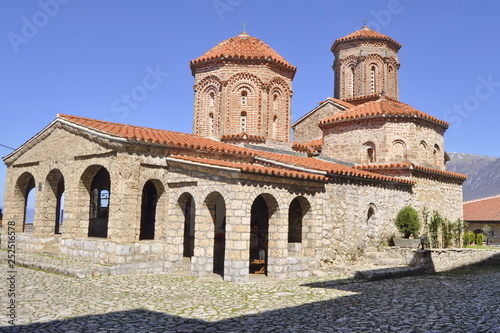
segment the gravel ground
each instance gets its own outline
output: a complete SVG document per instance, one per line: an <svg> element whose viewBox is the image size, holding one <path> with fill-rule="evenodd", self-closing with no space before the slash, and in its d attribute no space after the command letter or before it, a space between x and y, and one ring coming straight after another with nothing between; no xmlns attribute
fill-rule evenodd
<svg viewBox="0 0 500 333"><path fill-rule="evenodd" d="M370 282L332 277L278 280L259 276L252 277L250 282L243 284L232 284L212 278L198 278L182 275L154 274L150 275L106 276L82 279L16 266L16 326L9 326L7 284L2 295L4 313L0 318L0 332L302 332L500 332L500 269L477 269L465 272L418 276ZM2 269L4 281L8 278L7 271Z"/></svg>

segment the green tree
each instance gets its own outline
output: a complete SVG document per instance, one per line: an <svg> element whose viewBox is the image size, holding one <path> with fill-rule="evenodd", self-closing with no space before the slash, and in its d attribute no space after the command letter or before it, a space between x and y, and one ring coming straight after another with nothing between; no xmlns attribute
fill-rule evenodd
<svg viewBox="0 0 500 333"><path fill-rule="evenodd" d="M435 248L439 247L439 238L438 240L440 226L442 225L444 220L438 211L434 211L430 221L429 228L430 239L432 248Z"/></svg>
<svg viewBox="0 0 500 333"><path fill-rule="evenodd" d="M405 238L409 238L412 234L415 237L417 237L421 226L419 217L417 212L412 206L406 206L400 210L397 215L395 222L395 224L399 231L403 234Z"/></svg>

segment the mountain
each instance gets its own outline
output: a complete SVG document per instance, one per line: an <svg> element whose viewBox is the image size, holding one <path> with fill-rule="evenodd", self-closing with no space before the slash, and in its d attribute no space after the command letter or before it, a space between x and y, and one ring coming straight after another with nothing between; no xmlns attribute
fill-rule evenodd
<svg viewBox="0 0 500 333"><path fill-rule="evenodd" d="M500 195L500 158L461 153L448 153L450 160L447 164L447 170L468 175L468 179L463 183L463 197L464 201L468 201L492 196L496 195Z"/></svg>

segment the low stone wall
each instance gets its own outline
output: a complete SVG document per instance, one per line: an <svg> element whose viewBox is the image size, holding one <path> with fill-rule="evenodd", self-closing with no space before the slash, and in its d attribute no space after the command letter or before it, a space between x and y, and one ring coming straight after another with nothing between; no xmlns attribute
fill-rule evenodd
<svg viewBox="0 0 500 333"><path fill-rule="evenodd" d="M437 272L441 272L455 269L468 267L477 265L495 263L500 265L500 250L478 249L469 249L465 248L463 249L444 249L420 250L414 251L416 260L416 265L424 265L428 267L428 269Z"/></svg>

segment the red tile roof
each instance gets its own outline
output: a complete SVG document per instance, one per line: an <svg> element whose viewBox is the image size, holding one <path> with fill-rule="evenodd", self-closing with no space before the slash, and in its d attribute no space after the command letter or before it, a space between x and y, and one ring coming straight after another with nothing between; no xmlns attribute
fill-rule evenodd
<svg viewBox="0 0 500 333"><path fill-rule="evenodd" d="M352 33L344 37L338 38L333 44L331 48L332 50L341 43L344 42L359 39L371 39L384 40L392 43L397 50L401 49L401 44L396 41L390 37L368 28L369 27L365 26L363 28Z"/></svg>
<svg viewBox="0 0 500 333"><path fill-rule="evenodd" d="M193 70L198 64L213 60L222 58L229 59L244 59L249 60L253 59L258 60L271 60L281 65L287 69L295 73L296 67L289 63L280 55L268 45L262 41L254 37L250 36L244 31L240 35L223 41L198 58L191 61L191 69Z"/></svg>
<svg viewBox="0 0 500 333"><path fill-rule="evenodd" d="M399 169L402 170L407 170L412 169L429 173L432 173L444 176L455 178L462 180L466 180L467 176L462 174L422 166L412 163L408 161L402 161L402 162L382 164L378 164L358 165L354 166L354 168L368 171L393 170Z"/></svg>
<svg viewBox="0 0 500 333"><path fill-rule="evenodd" d="M336 123L355 120L365 118L392 117L420 118L437 124L446 128L450 125L448 123L416 109L404 103L392 99L382 95L379 100L365 103L351 109L338 113L333 116L323 120L320 122L320 126Z"/></svg>
<svg viewBox="0 0 500 333"><path fill-rule="evenodd" d="M414 184L414 182L408 180L391 177L356 169L343 165L333 163L310 157L304 157L268 152L240 147L206 138L190 134L162 130L122 124L68 115L58 114L58 120L101 134L124 140L141 143L152 143L170 147L183 148L209 152L231 154L235 156L250 156L255 158L262 157L278 163L289 165L289 169L294 169L302 168L323 171L330 174L408 184Z"/></svg>
<svg viewBox="0 0 500 333"><path fill-rule="evenodd" d="M263 174L275 176L287 177L294 178L315 180L322 181L327 181L328 177L314 173L269 167L253 164L248 164L225 161L226 160L208 159L189 156L184 156L174 155L170 157L176 159L217 166L233 168L238 169L244 172Z"/></svg>
<svg viewBox="0 0 500 333"><path fill-rule="evenodd" d="M173 147L194 149L235 154L252 155L248 149L243 148L229 144L190 134L149 128L137 126L115 123L68 115L58 114L58 119L69 122L73 124L87 128L100 133L109 135L113 137L126 139L132 141L158 144Z"/></svg>
<svg viewBox="0 0 500 333"><path fill-rule="evenodd" d="M463 205L464 215L464 220L469 221L496 221L500 222L500 196L491 197L482 199L466 202L465 201Z"/></svg>
<svg viewBox="0 0 500 333"><path fill-rule="evenodd" d="M328 97L327 102L328 100L338 104L348 109L356 107L355 106L355 105L348 102L344 100Z"/></svg>
<svg viewBox="0 0 500 333"><path fill-rule="evenodd" d="M409 184L415 184L415 182L409 180L387 176L356 169L345 165L337 164L316 158L306 157L301 157L297 156L280 154L262 151L258 151L258 156L295 166L312 169L325 172L333 175L350 176L354 177L385 181Z"/></svg>

